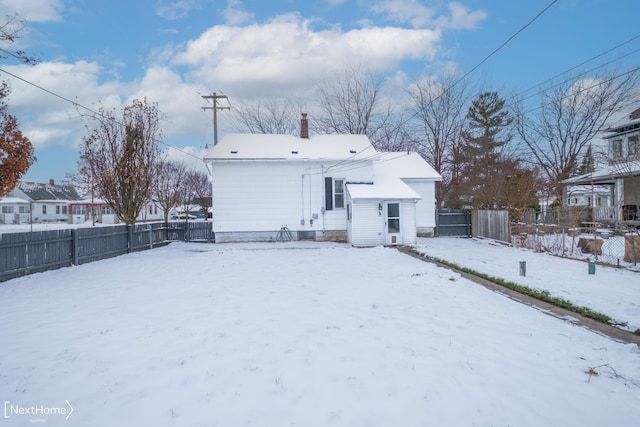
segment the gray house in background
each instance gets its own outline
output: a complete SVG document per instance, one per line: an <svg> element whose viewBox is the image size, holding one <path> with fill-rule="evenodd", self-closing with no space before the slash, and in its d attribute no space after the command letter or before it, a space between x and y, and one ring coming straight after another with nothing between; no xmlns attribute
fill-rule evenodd
<svg viewBox="0 0 640 427"><path fill-rule="evenodd" d="M15 189L10 192L6 197L0 198L0 223L16 224L34 222L66 222L70 220L69 204L81 199L74 188L70 186L58 185L51 179L48 184L19 181Z"/></svg>

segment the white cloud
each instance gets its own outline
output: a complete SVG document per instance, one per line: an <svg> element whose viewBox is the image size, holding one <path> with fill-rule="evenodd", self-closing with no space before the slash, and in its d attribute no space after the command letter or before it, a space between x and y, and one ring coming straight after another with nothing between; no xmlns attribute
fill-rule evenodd
<svg viewBox="0 0 640 427"><path fill-rule="evenodd" d="M145 75L137 85L137 90L129 95L125 103L129 104L133 99L141 99L145 97L151 102L157 102L160 111L167 117L161 124L164 135L169 138L179 135L191 136L204 134L208 132L211 126L209 120L202 115L201 107L205 105L201 95L207 91L204 87L183 82L181 76L167 67L155 66L148 69Z"/></svg>
<svg viewBox="0 0 640 427"><path fill-rule="evenodd" d="M432 23L433 17L435 13L434 9L424 6L417 0L386 0L377 2L371 7L375 13L386 14L388 19L393 22L400 23L409 23L415 28L425 27Z"/></svg>
<svg viewBox="0 0 640 427"><path fill-rule="evenodd" d="M249 96L282 96L285 88L290 92L286 95L303 96L303 91L318 80L342 67L347 62L364 64L374 72L388 71L397 66L399 62L409 59L428 59L433 57L439 49L440 33L434 30L391 27L371 27L346 31L336 28L315 32L311 27L311 21L301 18L297 13L279 16L263 24L255 24L243 27L229 26L216 26L203 33L199 38L188 43L172 62L176 66L186 66L192 69L189 79L215 87L222 87L228 93L234 92L242 97Z"/></svg>
<svg viewBox="0 0 640 427"><path fill-rule="evenodd" d="M39 22L45 22L60 21L61 17L60 13L63 8L62 1L60 0L2 0L2 9L8 9L17 13L28 22L34 23Z"/></svg>
<svg viewBox="0 0 640 427"><path fill-rule="evenodd" d="M10 110L18 119L23 132L32 142L36 148L55 146L77 147L85 128L79 114L89 113L80 106L98 110L100 102L108 108L120 107L120 95L127 88L116 83L100 83L98 78L102 70L96 63L80 61L73 64L57 62L44 62L34 66L21 65L6 67L8 71L22 79L7 77L12 91L9 102ZM49 93L39 89L44 87Z"/></svg>
<svg viewBox="0 0 640 427"><path fill-rule="evenodd" d="M229 0L227 7L222 13L228 25L238 25L246 23L251 21L255 17L252 13L243 8L243 3L239 0Z"/></svg>
<svg viewBox="0 0 640 427"><path fill-rule="evenodd" d="M168 20L176 20L188 16L192 11L201 9L201 0L180 0L178 1L173 1L168 3L161 1L156 8L156 14L161 17Z"/></svg>
<svg viewBox="0 0 640 427"><path fill-rule="evenodd" d="M486 14L483 10L472 11L458 2L452 2L447 4L447 13L437 14L436 8L424 6L419 0L383 0L377 2L372 6L372 10L376 13L386 15L387 19L398 24L409 24L415 28L422 28L429 27L441 29L471 29L475 28L478 22L486 18Z"/></svg>
<svg viewBox="0 0 640 427"><path fill-rule="evenodd" d="M471 11L460 3L452 2L448 6L451 15L450 18L444 18L441 22L441 26L444 28L459 29L473 29L477 27L478 22L485 20L487 16L483 10Z"/></svg>

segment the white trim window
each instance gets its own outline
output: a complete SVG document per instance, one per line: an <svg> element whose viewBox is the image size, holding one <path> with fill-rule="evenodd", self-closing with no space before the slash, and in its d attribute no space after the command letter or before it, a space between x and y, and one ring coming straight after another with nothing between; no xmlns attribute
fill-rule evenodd
<svg viewBox="0 0 640 427"><path fill-rule="evenodd" d="M345 209L345 181L343 178L339 178L325 177L325 210L341 209Z"/></svg>

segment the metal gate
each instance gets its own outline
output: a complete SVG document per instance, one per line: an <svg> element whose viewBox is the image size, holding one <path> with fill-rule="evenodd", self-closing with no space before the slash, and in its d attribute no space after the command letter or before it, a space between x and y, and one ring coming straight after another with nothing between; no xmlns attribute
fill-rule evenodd
<svg viewBox="0 0 640 427"><path fill-rule="evenodd" d="M436 212L436 236L447 236L472 237L472 225L471 210L467 209L438 209Z"/></svg>

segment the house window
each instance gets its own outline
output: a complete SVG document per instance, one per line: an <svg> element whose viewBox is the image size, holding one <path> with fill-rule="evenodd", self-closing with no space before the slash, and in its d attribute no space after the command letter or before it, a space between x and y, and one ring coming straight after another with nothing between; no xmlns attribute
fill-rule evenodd
<svg viewBox="0 0 640 427"><path fill-rule="evenodd" d="M84 205L74 205L72 208L72 214L75 215L84 215L86 211Z"/></svg>
<svg viewBox="0 0 640 427"><path fill-rule="evenodd" d="M103 205L102 208L102 214L105 215L111 215L113 214L113 210L108 206L107 205Z"/></svg>
<svg viewBox="0 0 640 427"><path fill-rule="evenodd" d="M27 206L20 206L19 209L19 213L23 214L25 213L29 213L29 210Z"/></svg>
<svg viewBox="0 0 640 427"><path fill-rule="evenodd" d="M46 204L45 206L44 204L42 207L42 214L45 215L46 215L47 211L46 207L47 208Z"/></svg>
<svg viewBox="0 0 640 427"><path fill-rule="evenodd" d="M613 140L611 144L611 156L613 159L617 159L622 158L622 140L620 139L616 139L618 140Z"/></svg>
<svg viewBox="0 0 640 427"><path fill-rule="evenodd" d="M14 213L14 207L12 206L3 206L2 209L2 213L5 214L10 214Z"/></svg>
<svg viewBox="0 0 640 427"><path fill-rule="evenodd" d="M68 208L65 204L63 207L62 205L62 213L63 215L67 215L68 213Z"/></svg>
<svg viewBox="0 0 640 427"><path fill-rule="evenodd" d="M153 205L149 205L149 214L153 214Z"/></svg>
<svg viewBox="0 0 640 427"><path fill-rule="evenodd" d="M56 214L59 215L61 211L60 208L62 208L58 205L56 205Z"/></svg>
<svg viewBox="0 0 640 427"><path fill-rule="evenodd" d="M334 197L335 205L334 203L335 208L344 208L344 180L342 179L335 179L334 182Z"/></svg>
<svg viewBox="0 0 640 427"><path fill-rule="evenodd" d="M587 197L587 205L590 206L591 206L592 197L591 199L591 197Z"/></svg>
<svg viewBox="0 0 640 427"><path fill-rule="evenodd" d="M345 207L344 200L344 179L335 179L331 177L325 177L325 210L332 210L335 208L341 208L341 209Z"/></svg>
<svg viewBox="0 0 640 427"><path fill-rule="evenodd" d="M628 137L628 155L630 156L634 156L638 154L640 149L639 142L639 136L637 135L633 135Z"/></svg>

